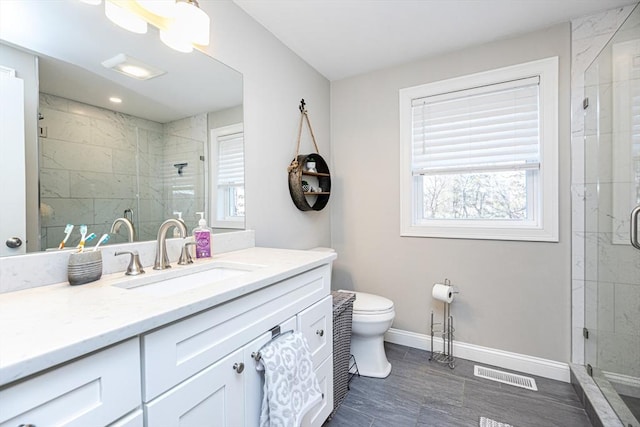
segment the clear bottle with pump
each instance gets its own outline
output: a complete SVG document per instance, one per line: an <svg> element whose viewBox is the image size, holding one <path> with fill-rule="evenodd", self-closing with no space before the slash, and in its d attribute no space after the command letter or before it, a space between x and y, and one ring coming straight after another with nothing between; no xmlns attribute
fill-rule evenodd
<svg viewBox="0 0 640 427"><path fill-rule="evenodd" d="M206 221L204 218L204 212L196 212L197 215L201 215L198 223L199 225L193 230L193 234L196 245L196 258L206 258L211 257L212 251L212 230L206 226Z"/></svg>
<svg viewBox="0 0 640 427"><path fill-rule="evenodd" d="M180 236L180 232L177 227L173 227L173 237L175 238L179 238ZM172 214L177 215L177 219L184 222L182 216L182 212L176 211L175 210Z"/></svg>

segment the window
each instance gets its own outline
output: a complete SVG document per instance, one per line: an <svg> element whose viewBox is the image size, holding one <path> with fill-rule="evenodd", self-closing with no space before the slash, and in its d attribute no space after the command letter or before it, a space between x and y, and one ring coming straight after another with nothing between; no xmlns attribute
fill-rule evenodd
<svg viewBox="0 0 640 427"><path fill-rule="evenodd" d="M244 196L244 151L243 128L242 123L212 130L212 164L214 172L214 194L212 198L212 210L215 214L213 226L221 228L243 228L245 211Z"/></svg>
<svg viewBox="0 0 640 427"><path fill-rule="evenodd" d="M401 235L409 236L513 240L558 241L558 192L557 151L558 58L554 57L500 69L400 90L401 192Z"/></svg>

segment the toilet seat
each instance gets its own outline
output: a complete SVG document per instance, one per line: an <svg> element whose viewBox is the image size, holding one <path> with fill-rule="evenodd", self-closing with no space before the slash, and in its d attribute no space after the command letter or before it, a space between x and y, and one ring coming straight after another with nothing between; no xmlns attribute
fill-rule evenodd
<svg viewBox="0 0 640 427"><path fill-rule="evenodd" d="M353 306L353 314L362 315L375 315L386 314L394 312L394 305L392 301L384 297L377 295L361 292L345 291L354 293L356 296Z"/></svg>

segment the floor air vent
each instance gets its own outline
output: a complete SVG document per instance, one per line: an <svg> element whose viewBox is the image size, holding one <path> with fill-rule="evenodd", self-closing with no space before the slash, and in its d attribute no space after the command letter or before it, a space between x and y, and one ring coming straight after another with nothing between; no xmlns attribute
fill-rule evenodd
<svg viewBox="0 0 640 427"><path fill-rule="evenodd" d="M536 384L535 379L516 374L511 373L475 365L474 368L474 374L475 376L523 388L530 390L536 391L538 390Z"/></svg>

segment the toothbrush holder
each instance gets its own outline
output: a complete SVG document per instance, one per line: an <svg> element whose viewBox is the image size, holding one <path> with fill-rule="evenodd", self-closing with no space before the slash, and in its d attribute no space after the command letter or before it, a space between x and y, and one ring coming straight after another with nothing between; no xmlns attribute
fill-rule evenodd
<svg viewBox="0 0 640 427"><path fill-rule="evenodd" d="M84 252L78 252L70 254L68 265L68 280L71 286L80 285L92 282L100 279L102 275L102 255L101 251L88 251Z"/></svg>

